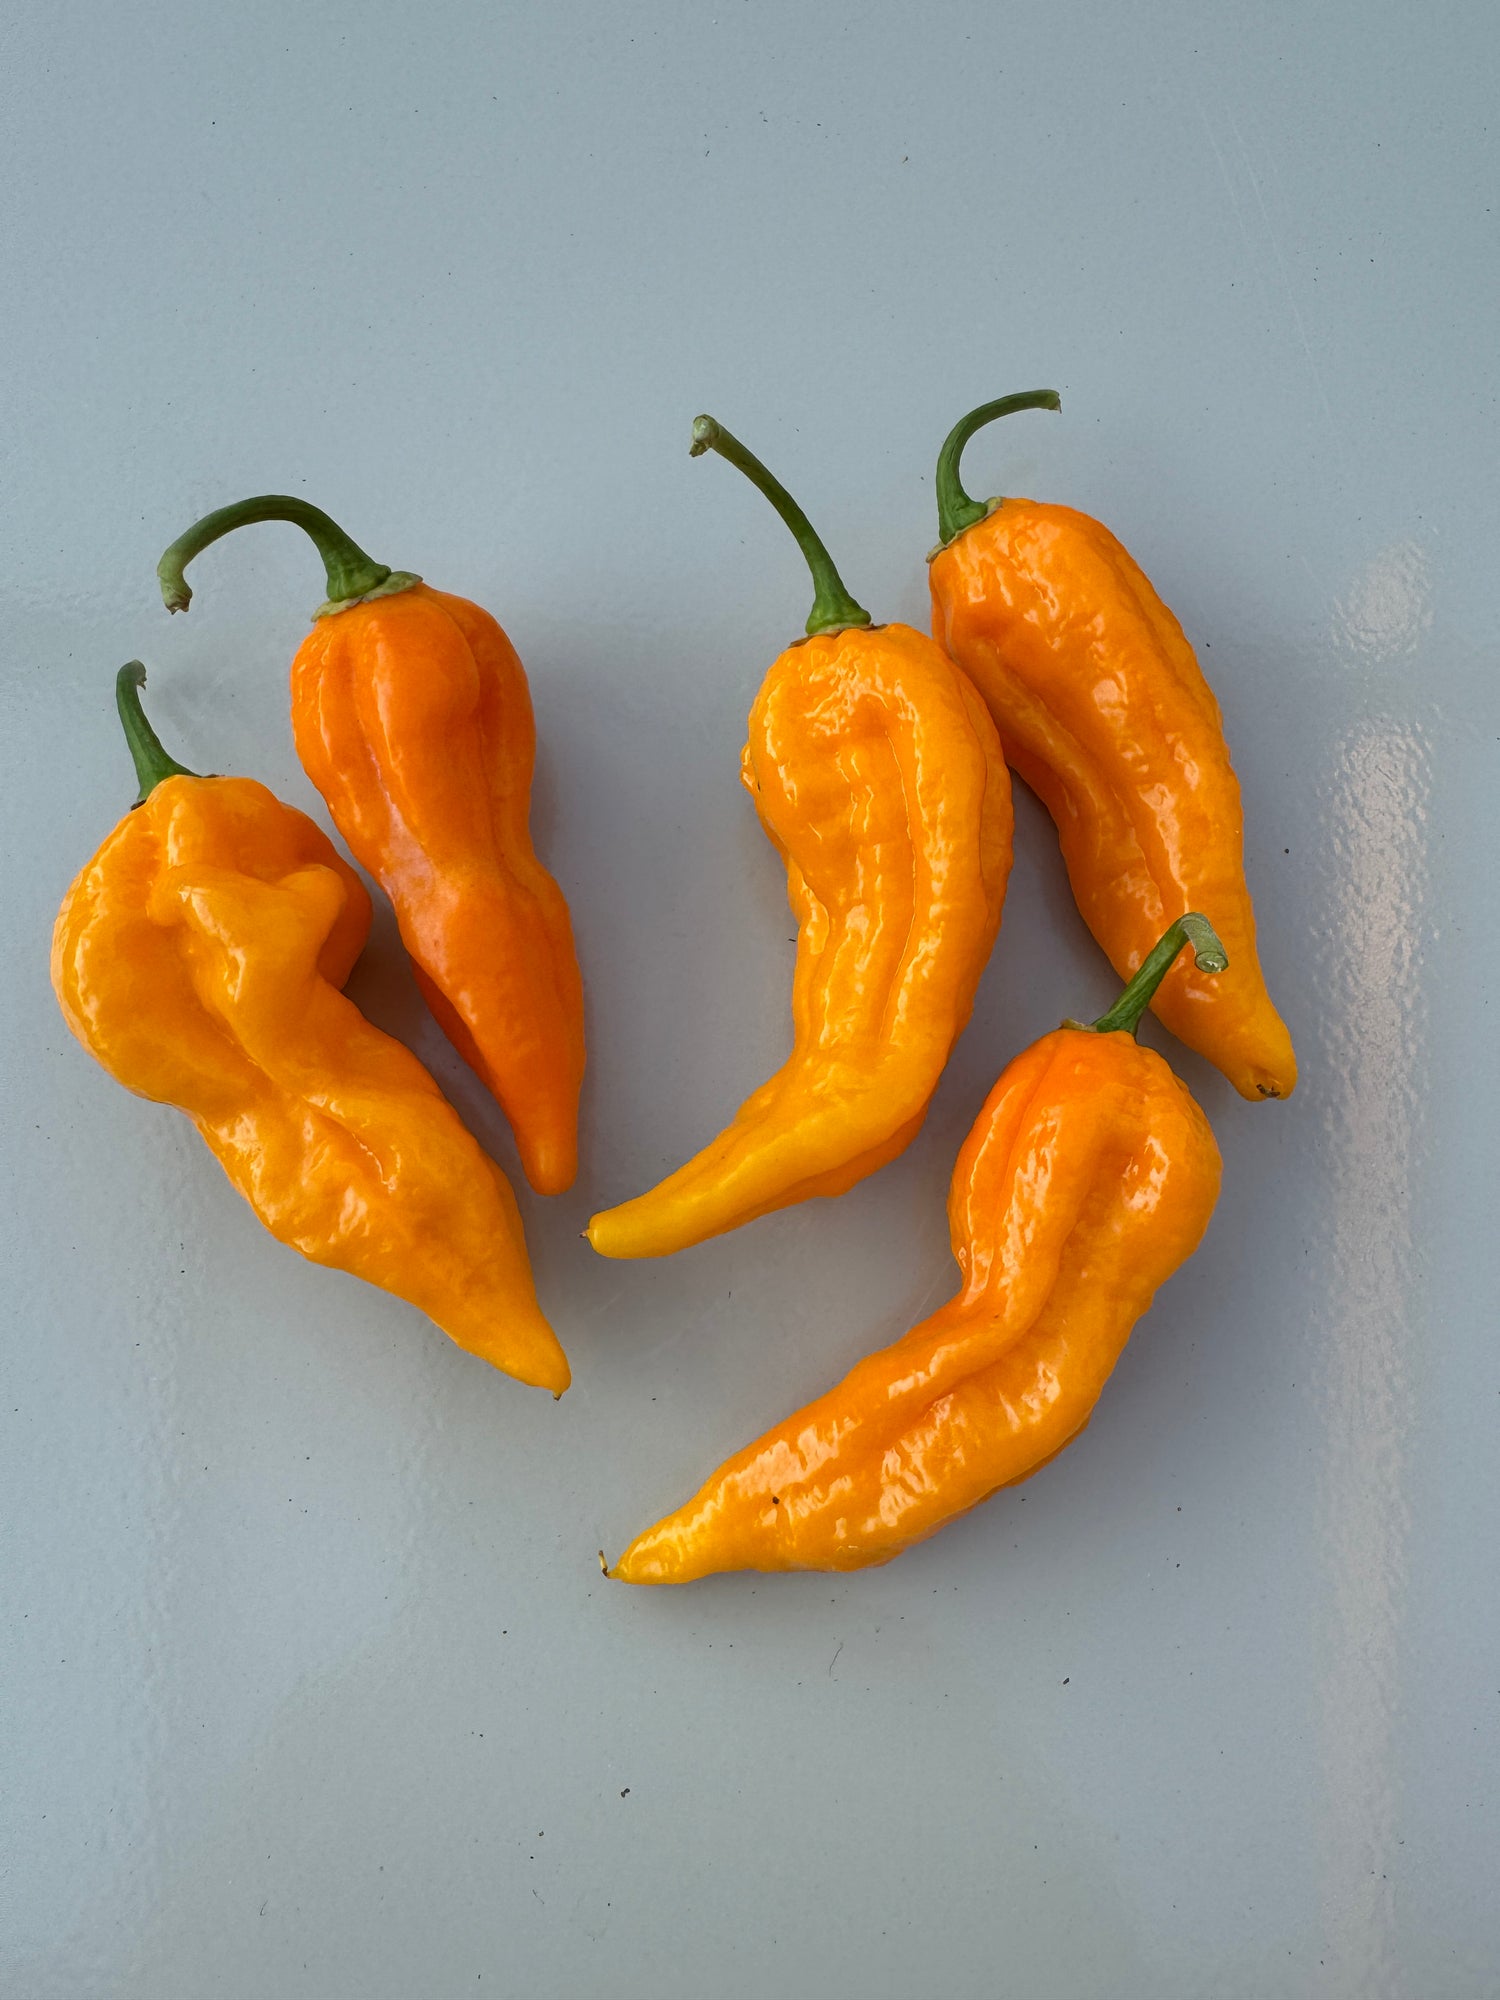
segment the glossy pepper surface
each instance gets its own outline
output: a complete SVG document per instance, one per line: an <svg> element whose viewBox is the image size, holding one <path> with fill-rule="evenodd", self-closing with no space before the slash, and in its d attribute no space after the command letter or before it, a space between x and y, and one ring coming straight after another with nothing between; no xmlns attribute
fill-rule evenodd
<svg viewBox="0 0 1500 2000"><path fill-rule="evenodd" d="M530 842L529 809L536 740L528 684L518 656L496 620L479 606L373 562L321 511L291 497L264 496L223 508L201 520L165 553L159 568L164 599L171 610L185 610L191 597L183 569L207 545L247 522L285 519L306 529L326 564L329 595L291 666L291 708L296 752L353 854L390 898L423 995L450 1040L498 1099L513 1129L526 1176L539 1193L561 1193L576 1176L578 1101L584 1066L582 989L567 904Z"/></svg>
<svg viewBox="0 0 1500 2000"><path fill-rule="evenodd" d="M250 778L194 776L165 754L138 706L143 668L122 668L117 696L141 781L141 797L69 888L55 924L51 978L69 1028L114 1078L139 1095L184 1110L270 1233L312 1261L349 1272L409 1301L464 1347L506 1372L560 1394L570 1381L567 1361L537 1302L514 1195L414 1055L369 1023L341 991L370 929L370 901L359 879L311 821Z"/></svg>
<svg viewBox="0 0 1500 2000"><path fill-rule="evenodd" d="M679 1583L725 1570L854 1569L884 1563L1006 1486L1025 1479L1065 1448L1085 1426L1131 1332L1159 1287L1198 1246L1215 1204L1220 1180L1219 1153L1203 1112L1163 1060L1133 1039L1144 993L1191 930L1206 966L1224 962L1208 927L1190 912L1148 959L1137 984L1091 1029L1068 1023L1021 1054L1001 1076L961 1149L948 1197L951 1240L963 1279L956 1297L895 1344L862 1360L835 1389L785 1420L725 1463L687 1505L636 1539L609 1574L635 1584Z"/></svg>
<svg viewBox="0 0 1500 2000"><path fill-rule="evenodd" d="M699 1154L650 1192L594 1217L587 1232L595 1249L612 1258L666 1254L811 1195L837 1195L897 1155L915 1135L974 995L999 925L1011 854L1011 792L995 728L974 690L929 637L901 624L875 627L848 594L800 509L758 461L708 417L697 420L694 450L715 449L748 472L786 519L808 556L818 588L808 634L774 661L753 705L740 773L767 834L784 859L799 945L793 984L794 1050L785 1065L744 1103L731 1124Z"/></svg>
<svg viewBox="0 0 1500 2000"><path fill-rule="evenodd" d="M1079 911L1121 977L1132 975L1166 925L1187 910L1206 910L1224 939L1233 971L1214 981L1184 961L1165 978L1152 1009L1177 1037L1216 1065L1247 1099L1286 1097L1296 1085L1297 1067L1289 1033L1269 997L1257 954L1254 914L1245 876L1242 804L1217 704L1179 623L1118 540L1102 524L1071 508L1011 498L980 504L965 494L958 477L962 448L980 425L1017 409L1059 406L1053 392L1030 392L981 406L957 425L942 448L937 477L941 546L929 559L934 634L982 692L998 724L1007 759L1053 815Z"/></svg>

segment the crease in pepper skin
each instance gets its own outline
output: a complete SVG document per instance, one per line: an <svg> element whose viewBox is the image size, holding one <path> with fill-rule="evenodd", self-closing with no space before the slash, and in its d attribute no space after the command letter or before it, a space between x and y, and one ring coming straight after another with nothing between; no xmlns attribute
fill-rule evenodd
<svg viewBox="0 0 1500 2000"><path fill-rule="evenodd" d="M949 1190L949 1232L962 1280L956 1296L899 1341L859 1362L838 1386L732 1456L684 1507L638 1537L608 1574L632 1584L670 1584L737 1569L846 1571L882 1564L1056 1457L1085 1427L1131 1332L1159 1287L1197 1248L1217 1200L1220 1156L1206 1117L1165 1061L1133 1039L1148 990L1189 940L1203 970L1226 963L1214 933L1197 913L1188 913L1167 932L1116 1006L1091 1027L1067 1023L1016 1058L1000 1077L960 1151Z"/></svg>
<svg viewBox="0 0 1500 2000"><path fill-rule="evenodd" d="M937 482L941 544L929 558L934 635L974 682L995 715L1008 761L1054 818L1079 912L1122 979L1133 974L1166 924L1186 910L1210 909L1230 955L1234 973L1215 982L1184 961L1164 981L1152 1009L1174 1035L1218 1067L1241 1095L1252 1100L1290 1096L1298 1074L1290 1035L1269 997L1258 957L1253 907L1245 877L1242 803L1217 704L1179 623L1119 541L1097 521L1074 509L1012 497L981 504L967 496L958 478L962 448L981 425L1021 409L1061 407L1055 392L1035 390L982 405L954 427L939 456Z"/></svg>
<svg viewBox="0 0 1500 2000"><path fill-rule="evenodd" d="M503 1107L531 1185L545 1195L565 1191L576 1177L578 1105L585 1060L582 987L566 901L533 849L528 821L537 740L529 688L520 660L497 621L478 606L372 561L322 511L294 498L274 495L249 499L207 515L174 543L158 565L163 597L171 611L188 608L187 562L222 536L249 522L287 519L306 530L324 561L329 594L291 665L291 710L296 753L350 849L390 898L421 991L444 1032Z"/></svg>
<svg viewBox="0 0 1500 2000"><path fill-rule="evenodd" d="M900 1153L916 1133L954 1042L969 1017L976 986L998 931L1011 857L1012 798L997 734L980 698L930 638L904 625L875 626L849 595L806 517L764 467L709 417L697 419L693 451L720 450L766 493L803 547L817 588L807 634L774 661L751 710L740 774L768 836L784 860L799 942L793 984L794 1051L784 1066L748 1098L719 1137L652 1191L593 1217L587 1235L597 1252L618 1259L664 1255L813 1195L837 1196Z"/></svg>
<svg viewBox="0 0 1500 2000"><path fill-rule="evenodd" d="M141 797L73 882L57 915L52 948L52 981L68 1027L109 1073L137 1095L184 1110L268 1231L307 1258L366 1280L416 1306L463 1347L507 1373L560 1395L571 1379L566 1358L536 1299L519 1213L507 1180L474 1140L415 1055L370 1024L340 990L364 946L372 914L362 882L313 822L249 778L195 776L167 756L139 707L144 669L132 662L117 678L117 698L141 782Z"/></svg>

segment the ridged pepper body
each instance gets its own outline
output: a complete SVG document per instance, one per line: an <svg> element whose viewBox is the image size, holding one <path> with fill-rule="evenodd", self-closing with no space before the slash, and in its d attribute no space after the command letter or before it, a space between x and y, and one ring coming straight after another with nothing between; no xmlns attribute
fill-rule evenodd
<svg viewBox="0 0 1500 2000"><path fill-rule="evenodd" d="M981 691L999 727L1007 759L1054 817L1078 909L1118 973L1131 976L1168 923L1190 909L1207 913L1226 945L1232 971L1209 979L1185 959L1168 974L1152 1005L1176 1037L1214 1063L1245 1098L1284 1097L1295 1087L1297 1068L1289 1033L1270 1000L1256 951L1254 913L1245 877L1242 806L1217 703L1177 620L1117 539L1096 520L1066 507L1008 498L934 555L929 566L935 636Z"/></svg>
<svg viewBox="0 0 1500 2000"><path fill-rule="evenodd" d="M251 779L168 776L112 832L67 892L54 927L52 980L70 1029L113 1077L140 1096L183 1109L271 1234L314 1262L350 1272L410 1302L468 1350L520 1379L561 1392L570 1381L566 1359L537 1303L514 1195L413 1054L369 1023L341 991L368 934L371 904L361 882L312 822Z"/></svg>
<svg viewBox="0 0 1500 2000"><path fill-rule="evenodd" d="M785 860L798 946L793 988L794 1049L786 1064L742 1105L734 1120L710 1145L650 1192L594 1217L588 1234L595 1249L614 1258L663 1255L810 1196L839 1194L898 1154L918 1131L953 1044L965 1024L999 926L1011 855L1012 814L1009 781L992 721L972 688L931 640L908 626L843 630L797 642L773 663L752 708L740 772L767 834Z"/></svg>
<svg viewBox="0 0 1500 2000"><path fill-rule="evenodd" d="M296 751L350 849L390 898L421 989L445 1033L498 1099L513 1129L527 1179L541 1193L563 1192L576 1176L578 1102L584 1065L582 988L566 901L533 849L528 824L536 738L529 688L519 658L496 620L478 605L420 584L354 603L319 618L294 659L290 681Z"/></svg>
<svg viewBox="0 0 1500 2000"><path fill-rule="evenodd" d="M1221 1175L1218 1150L1203 1113L1166 1063L1127 1034L1064 1029L1047 1036L1011 1063L996 1085L959 1154L949 1194L950 1232L963 1283L955 1297L897 1343L862 1360L831 1393L798 1411L727 1461L688 1504L634 1541L610 1574L636 1584L679 1583L725 1570L850 1570L883 1563L1053 1458L1084 1428L1134 1325L1159 1287L1197 1247L1214 1207Z"/></svg>

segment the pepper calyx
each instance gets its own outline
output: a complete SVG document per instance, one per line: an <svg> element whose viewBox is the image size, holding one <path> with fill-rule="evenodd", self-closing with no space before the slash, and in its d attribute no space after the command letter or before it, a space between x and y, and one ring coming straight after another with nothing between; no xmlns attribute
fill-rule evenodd
<svg viewBox="0 0 1500 2000"><path fill-rule="evenodd" d="M166 751L144 711L139 692L148 677L142 661L132 660L121 667L115 677L116 707L138 779L139 791L131 810L145 803L157 786L166 779L177 775L195 777L199 775L177 761Z"/></svg>
<svg viewBox="0 0 1500 2000"><path fill-rule="evenodd" d="M1004 503L1002 497L980 502L971 498L962 486L959 469L963 450L974 433L995 419L1025 410L1042 409L1061 411L1061 398L1054 390L1035 390L1006 396L978 406L955 425L939 450L935 478L940 540L935 555L971 526L975 526Z"/></svg>
<svg viewBox="0 0 1500 2000"><path fill-rule="evenodd" d="M715 419L705 413L694 420L690 456L697 457L711 449L737 467L766 498L797 541L812 576L815 592L813 607L804 626L808 638L871 625L871 615L849 594L826 548L798 503L769 469Z"/></svg>
<svg viewBox="0 0 1500 2000"><path fill-rule="evenodd" d="M334 616L359 604L406 591L421 583L421 576L412 572L391 571L386 578L369 589L354 595L325 600L310 614L315 621Z"/></svg>
<svg viewBox="0 0 1500 2000"><path fill-rule="evenodd" d="M169 612L187 611L193 595L184 573L189 562L218 539L244 525L268 521L285 521L302 528L312 541L324 565L328 595L319 612L324 616L370 597L409 588L421 579L373 560L327 513L297 496L257 495L210 512L178 537L163 554L156 568L162 597Z"/></svg>

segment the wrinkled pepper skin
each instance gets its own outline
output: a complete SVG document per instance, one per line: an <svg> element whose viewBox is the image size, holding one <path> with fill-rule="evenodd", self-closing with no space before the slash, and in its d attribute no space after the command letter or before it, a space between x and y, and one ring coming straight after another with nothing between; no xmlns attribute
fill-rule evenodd
<svg viewBox="0 0 1500 2000"><path fill-rule="evenodd" d="M816 636L788 647L772 666L751 711L740 772L768 836L785 860L799 943L793 985L794 1050L786 1064L745 1102L730 1125L706 1148L652 1191L592 1218L587 1235L597 1252L619 1258L664 1255L812 1195L837 1196L899 1154L916 1134L955 1040L965 1024L998 930L1011 858L1012 811L1009 782L993 723L973 690L929 638L907 626L893 625Z"/></svg>
<svg viewBox="0 0 1500 2000"><path fill-rule="evenodd" d="M576 1178L578 1106L585 1059L582 985L566 901L535 853L528 825L537 736L528 684L520 660L497 621L480 607L371 560L327 514L294 496L264 495L223 507L196 523L165 552L157 569L164 601L173 612L190 605L185 566L213 542L251 522L290 521L308 533L324 562L329 593L291 666L291 703L295 750L351 851L390 898L423 995L444 1032L498 1100L511 1125L527 1179L543 1195L564 1192Z"/></svg>
<svg viewBox="0 0 1500 2000"><path fill-rule="evenodd" d="M420 989L445 1033L500 1103L512 1128L527 1179L543 1195L564 1192L576 1179L578 1105L585 1060L582 986L566 901L532 847L528 821L536 739L528 685L519 658L496 620L474 603L418 585L319 618L296 654L290 677L296 752L351 851L390 898Z"/></svg>
<svg viewBox="0 0 1500 2000"><path fill-rule="evenodd" d="M54 925L52 979L68 1027L113 1077L140 1096L183 1109L271 1234L312 1261L354 1274L410 1302L468 1350L520 1379L561 1393L570 1380L567 1361L537 1302L515 1199L500 1170L484 1154L413 1054L370 1024L341 992L370 928L370 901L358 878L312 822L253 780L182 775L166 776L108 837L69 889Z"/></svg>
<svg viewBox="0 0 1500 2000"><path fill-rule="evenodd" d="M688 1504L636 1539L608 1574L636 1584L680 1583L734 1569L846 1571L881 1564L1054 1458L1083 1430L1131 1332L1159 1287L1198 1246L1216 1202L1220 1155L1202 1111L1162 1059L1125 1034L1065 1028L1044 1037L1007 1067L958 1155L949 1198L950 1238L964 1280L956 1297L894 1345L863 1360L827 1395L797 1412L726 1462Z"/></svg>
<svg viewBox="0 0 1500 2000"><path fill-rule="evenodd" d="M811 1196L837 1196L899 1154L916 1134L955 1040L968 1019L977 984L998 932L1011 858L1012 810L1009 778L993 724L976 693L932 640L905 625L877 625L851 596L805 513L771 472L711 416L694 422L692 456L712 450L732 462L768 500L801 547L815 587L807 634L777 656L753 704L740 771L768 836L785 861L799 945L793 984L794 1048L788 1062L743 1104L730 1125L704 1150L651 1191L591 1219L587 1237L600 1254L621 1259L665 1255Z"/></svg>
<svg viewBox="0 0 1500 2000"><path fill-rule="evenodd" d="M1065 507L1009 497L931 556L933 634L979 689L999 726L1006 759L1054 817L1078 910L1119 975L1131 976L1166 925L1186 910L1205 910L1224 940L1233 971L1222 979L1207 979L1185 959L1165 979L1152 1008L1176 1037L1211 1061L1246 1099L1284 1098L1296 1087L1297 1066L1290 1035L1270 998L1257 956L1254 914L1245 876L1242 804L1218 706L1179 623L1119 541L1098 521Z"/></svg>

